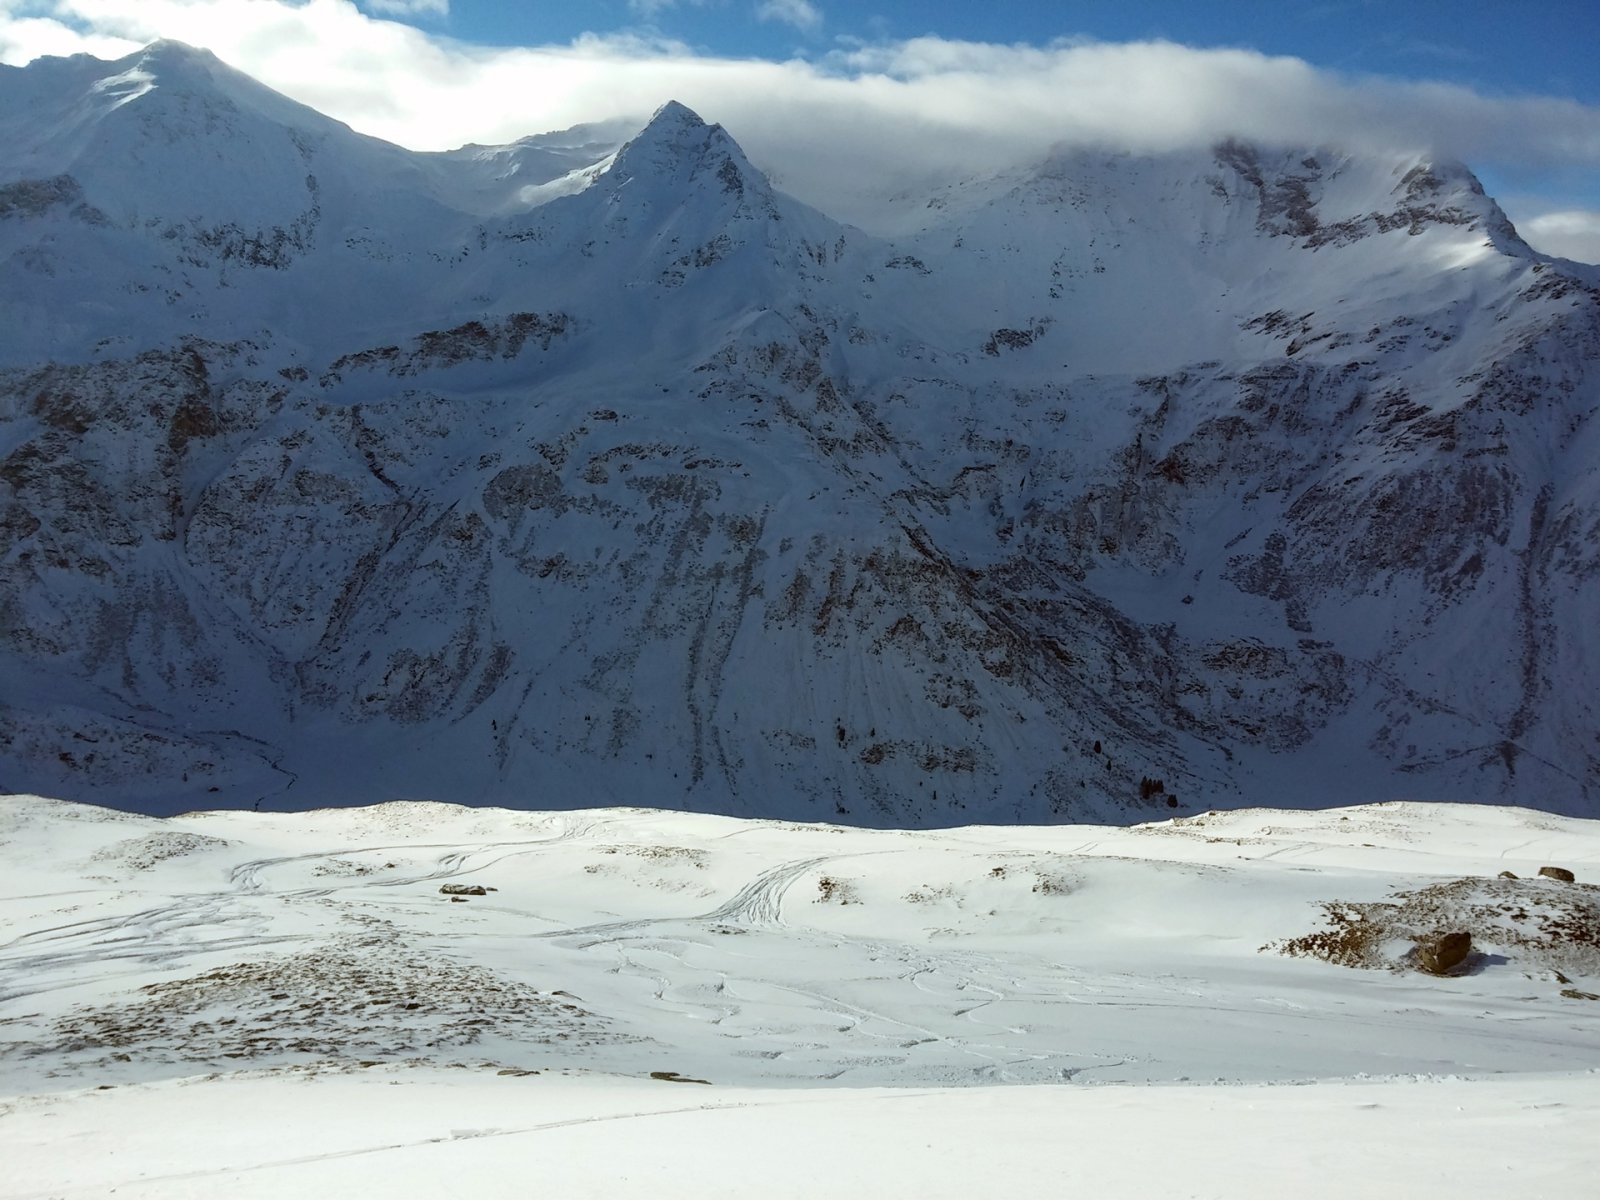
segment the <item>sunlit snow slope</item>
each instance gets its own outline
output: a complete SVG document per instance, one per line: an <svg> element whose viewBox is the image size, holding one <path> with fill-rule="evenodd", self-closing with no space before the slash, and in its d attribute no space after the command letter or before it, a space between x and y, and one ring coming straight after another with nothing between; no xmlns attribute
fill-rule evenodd
<svg viewBox="0 0 1600 1200"><path fill-rule="evenodd" d="M620 149L605 128L423 156L358 135L184 46L162 42L121 62L47 59L0 76L0 783L150 811L428 798L548 809L634 801L726 813L903 825L1154 815L1224 804L1395 798L1502 800L1568 813L1596 812L1600 725L1594 699L1600 527L1595 420L1600 301L1593 270L1534 255L1463 166L1225 143L1202 152L1143 158L1076 151L903 203L870 235L779 195L722 129L671 103Z"/></svg>
<svg viewBox="0 0 1600 1200"><path fill-rule="evenodd" d="M293 814L205 813L164 820L19 795L0 800L0 1141L8 1150L0 1196L199 1195L523 1195L532 1177L557 1195L798 1196L873 1182L886 1195L994 1195L1013 1183L1106 1182L1112 1195L1161 1189L1192 1196L1351 1196L1476 1194L1511 1167L1519 1195L1582 1194L1600 1160L1592 1132L1600 1103L1600 832L1594 822L1491 806L1388 804L1329 810L1212 813L1142 825L882 831L629 809L542 813L407 803ZM1379 929L1367 970L1279 952L1357 908ZM1418 973L1410 938L1455 928L1472 932L1475 951L1459 975ZM1547 863L1571 869L1575 882L1536 877Z"/></svg>
<svg viewBox="0 0 1600 1200"><path fill-rule="evenodd" d="M1306 814L1258 809L1126 827L974 827L932 832L872 831L626 809L550 814L411 803L283 815L219 812L159 820L65 802L16 797L5 799L6 941L0 948L6 1078L32 1091L73 1079L131 1082L261 1066L418 1062L544 1070L568 1068L646 1078L654 1070L744 1086L836 1081L854 1086L1061 1082L1287 1081L1372 1075L1586 1071L1599 1068L1600 906L1592 879L1600 845L1594 824L1514 809L1396 803ZM1432 923L1475 932L1476 958L1461 977L1431 978L1408 964L1409 941L1392 946L1394 970L1357 969L1277 952L1278 945L1327 926L1326 904L1377 903L1405 891L1468 880L1493 888L1506 868L1521 878L1504 914L1478 897L1439 906ZM1577 883L1534 878L1546 862L1575 869Z"/></svg>

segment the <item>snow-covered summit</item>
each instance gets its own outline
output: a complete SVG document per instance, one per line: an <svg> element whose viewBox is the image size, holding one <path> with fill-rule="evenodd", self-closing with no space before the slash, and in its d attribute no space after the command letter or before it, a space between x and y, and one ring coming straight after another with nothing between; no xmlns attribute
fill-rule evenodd
<svg viewBox="0 0 1600 1200"><path fill-rule="evenodd" d="M213 54L175 41L160 41L110 64L84 54L65 59L42 59L25 68L0 67L0 106L14 115L0 126L0 179L69 172L92 173L120 159L137 158L150 173L180 165L151 157L163 146L203 152L228 140L249 143L275 127L313 137L340 133L356 137L346 126L282 95L224 63ZM145 187L157 181L147 176Z"/></svg>
<svg viewBox="0 0 1600 1200"><path fill-rule="evenodd" d="M637 140L645 141L682 134L693 136L697 130L708 128L707 123L696 112L677 100L668 100L656 110Z"/></svg>
<svg viewBox="0 0 1600 1200"><path fill-rule="evenodd" d="M715 203L732 202L743 215L774 215L773 193L764 175L752 166L740 147L720 125L708 124L683 104L670 100L653 115L649 123L619 150L605 174L605 185L618 202L640 207L663 202L681 204L690 193L703 193ZM634 194L649 193L649 200Z"/></svg>

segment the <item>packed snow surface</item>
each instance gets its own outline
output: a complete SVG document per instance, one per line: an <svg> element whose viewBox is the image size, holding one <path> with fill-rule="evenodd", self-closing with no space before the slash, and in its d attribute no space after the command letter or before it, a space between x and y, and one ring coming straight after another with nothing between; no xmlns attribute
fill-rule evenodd
<svg viewBox="0 0 1600 1200"><path fill-rule="evenodd" d="M1349 1195L1580 1194L1600 1162L1592 1134L1600 1113L1600 824L1510 808L1393 803L1315 812L1241 810L1140 825L878 831L634 809L544 813L405 803L297 814L203 813L161 820L23 795L0 806L0 1140L7 1148L0 1196L524 1195L793 1196L823 1193L970 1197L1054 1183L1198 1196ZM1404 940L1373 939L1390 969L1356 969L1279 950L1330 925L1328 903L1377 912L1420 895L1438 931L1471 928L1475 955L1451 977L1416 972ZM1575 883L1537 877L1547 864L1573 871Z"/></svg>

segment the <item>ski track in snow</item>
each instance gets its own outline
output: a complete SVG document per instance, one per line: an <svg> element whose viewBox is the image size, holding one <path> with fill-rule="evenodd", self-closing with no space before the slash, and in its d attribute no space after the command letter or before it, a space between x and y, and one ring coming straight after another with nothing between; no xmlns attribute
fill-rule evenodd
<svg viewBox="0 0 1600 1200"><path fill-rule="evenodd" d="M150 866L115 867L130 832L163 826L149 819L51 827L53 802L36 801L16 837L36 839L40 887L5 899L7 937L0 947L0 1022L12 1059L53 1078L118 1068L108 1036L133 1057L143 1031L161 1042L165 1074L225 1054L243 1067L300 1015L283 1008L297 996L369 986L368 971L405 959L407 1006L374 995L345 1013L314 1015L365 1039L363 1057L383 1059L384 1039L438 1059L647 1073L659 1064L717 1082L972 1083L1203 1078L1272 1079L1463 1069L1495 1072L1600 1065L1600 1030L1570 1024L1587 1007L1561 996L1551 973L1494 965L1452 982L1340 969L1259 952L1261 946L1317 927L1317 901L1374 897L1442 875L1486 871L1531 844L1516 815L1455 835L1430 831L1431 805L1350 810L1357 824L1329 826L1327 815L1256 812L1123 830L965 830L877 833L622 810L559 819L440 807L397 837L372 818L407 805L282 817L216 814L166 823L217 842ZM472 1010L472 983L457 1015L480 1028L430 1050L405 1029L451 1007L429 996L430 977L464 967L573 1006L535 1050ZM1587 822L1567 822L1533 841L1578 863L1598 858ZM1426 836L1460 844L1418 876L1412 842ZM563 1053L571 1021L603 1021L607 1032ZM455 903L438 893L443 883L479 883L494 890ZM209 1036L211 1051L184 1049L185 1020ZM225 1026L254 1021L242 1051L228 1043ZM495 823L532 822L538 836L495 834ZM180 996L178 1017L145 996ZM471 835L452 840L448 825L471 822ZM1395 850L1359 843L1383 835ZM74 869L84 886L61 889Z"/></svg>
<svg viewBox="0 0 1600 1200"><path fill-rule="evenodd" d="M287 864L325 861L355 854L380 855L401 846L377 845L253 860L234 866L229 875L230 891L174 899L172 903L123 915L97 918L29 931L0 944L0 978L23 980L96 962L135 962L153 967L220 952L259 949L302 939L264 933L272 918L242 902L260 896L288 904L325 899L344 888L295 888L271 892L261 878L263 873ZM435 869L408 877L368 881L357 887L400 887L469 875L516 855L585 835L590 827L575 823L550 838L521 842L498 842L469 847L408 845L411 850L442 849ZM0 1003L52 990L50 986L30 988L21 983L0 988ZM75 979L57 986L77 986L82 979Z"/></svg>

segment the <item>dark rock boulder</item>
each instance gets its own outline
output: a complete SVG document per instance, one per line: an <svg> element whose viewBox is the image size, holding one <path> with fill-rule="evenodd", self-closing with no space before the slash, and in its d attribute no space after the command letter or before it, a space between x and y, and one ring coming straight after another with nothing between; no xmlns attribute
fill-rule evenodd
<svg viewBox="0 0 1600 1200"><path fill-rule="evenodd" d="M1420 970L1431 975L1446 975L1466 961L1472 947L1471 934L1464 932L1452 932L1419 941L1416 946L1416 961Z"/></svg>

